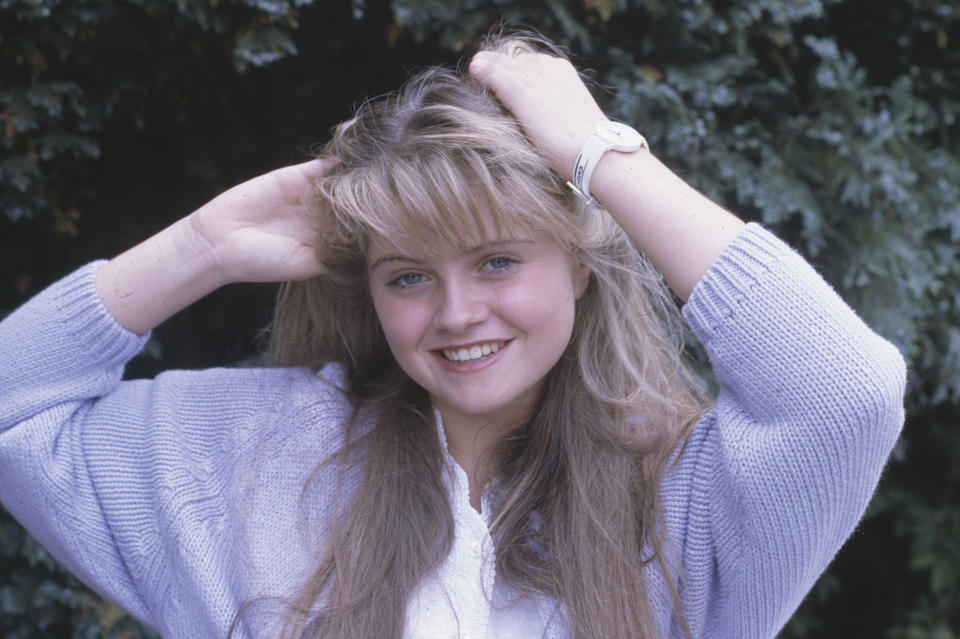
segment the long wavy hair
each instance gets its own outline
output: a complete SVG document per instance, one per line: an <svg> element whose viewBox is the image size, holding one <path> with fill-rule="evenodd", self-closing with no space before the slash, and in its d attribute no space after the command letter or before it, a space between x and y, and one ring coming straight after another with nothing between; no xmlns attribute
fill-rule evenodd
<svg viewBox="0 0 960 639"><path fill-rule="evenodd" d="M326 272L320 277L283 286L272 327L272 354L276 365L318 367L337 361L346 369L347 392L356 407L345 447L335 458L363 468L311 578L288 604L281 638L401 638L408 599L423 578L441 565L451 549L455 524L443 478L444 458L429 398L393 360L370 299L365 253L370 237L402 238L469 246L493 230L494 234L550 233L570 255L590 267L590 283L576 305L574 332L564 354L550 372L533 418L501 439L490 458L499 493L490 518L497 576L521 592L556 598L574 639L655 637L645 571L651 563L665 574L675 620L689 637L679 590L679 571L665 535L659 487L669 461L705 408L704 399L682 362L683 331L676 304L658 275L606 211L584 206L549 167L502 104L463 72L431 67L413 76L399 92L362 104L354 118L339 125L319 154L336 159L336 166L316 183L316 195L309 207L316 230L316 250ZM552 44L534 35L489 38L484 47L511 53L533 49L562 55Z"/></svg>

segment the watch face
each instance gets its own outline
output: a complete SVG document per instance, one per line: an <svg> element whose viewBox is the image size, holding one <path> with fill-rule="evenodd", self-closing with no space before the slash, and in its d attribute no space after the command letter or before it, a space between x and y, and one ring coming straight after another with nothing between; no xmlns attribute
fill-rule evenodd
<svg viewBox="0 0 960 639"><path fill-rule="evenodd" d="M618 122L606 121L596 130L598 134L604 141L609 144L611 149L618 151L632 151L641 147L644 143L644 138L635 130L627 125Z"/></svg>

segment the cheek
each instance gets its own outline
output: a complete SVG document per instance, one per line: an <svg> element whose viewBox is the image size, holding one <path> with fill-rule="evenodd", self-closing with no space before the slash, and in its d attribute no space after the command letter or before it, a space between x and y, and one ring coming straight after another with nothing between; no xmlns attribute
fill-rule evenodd
<svg viewBox="0 0 960 639"><path fill-rule="evenodd" d="M515 297L503 306L511 315L516 323L521 324L530 332L541 335L543 338L562 343L564 347L572 332L574 318L576 293L569 279L555 275L553 277L539 278L515 293Z"/></svg>
<svg viewBox="0 0 960 639"><path fill-rule="evenodd" d="M373 295L373 305L382 330L389 345L393 350L393 345L398 336L402 335L403 331L400 319L403 317L397 313L391 308L391 304L376 295Z"/></svg>
<svg viewBox="0 0 960 639"><path fill-rule="evenodd" d="M397 300L386 299L378 299L374 296L374 307L385 337L390 348L398 362L404 361L406 353L418 344L422 335L422 322L416 305L407 304Z"/></svg>

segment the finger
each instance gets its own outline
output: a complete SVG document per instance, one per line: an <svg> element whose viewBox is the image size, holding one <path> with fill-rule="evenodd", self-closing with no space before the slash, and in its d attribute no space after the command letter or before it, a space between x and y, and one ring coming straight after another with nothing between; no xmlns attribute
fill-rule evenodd
<svg viewBox="0 0 960 639"><path fill-rule="evenodd" d="M316 181L336 162L330 158L321 158L276 169L243 185L249 187L241 197L246 198L252 194L274 199L277 204L281 202L289 205L300 206L304 198L310 197Z"/></svg>
<svg viewBox="0 0 960 639"><path fill-rule="evenodd" d="M337 164L336 159L329 156L313 159L294 166L300 170L301 174L305 179L312 180L320 177Z"/></svg>
<svg viewBox="0 0 960 639"><path fill-rule="evenodd" d="M494 63L488 52L482 51L474 55L469 64L468 69L471 77L482 84L485 84Z"/></svg>
<svg viewBox="0 0 960 639"><path fill-rule="evenodd" d="M480 51L472 58L468 68L471 76L475 79L485 84L490 78L492 74L506 69L512 58L504 54L493 51Z"/></svg>

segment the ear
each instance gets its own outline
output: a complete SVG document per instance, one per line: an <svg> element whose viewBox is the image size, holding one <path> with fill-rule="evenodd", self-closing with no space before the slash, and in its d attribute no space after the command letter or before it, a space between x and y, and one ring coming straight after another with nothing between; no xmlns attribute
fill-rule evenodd
<svg viewBox="0 0 960 639"><path fill-rule="evenodd" d="M573 275L573 283L575 295L575 299L579 300L586 291L591 276L591 272L587 265L577 259L575 265Z"/></svg>

